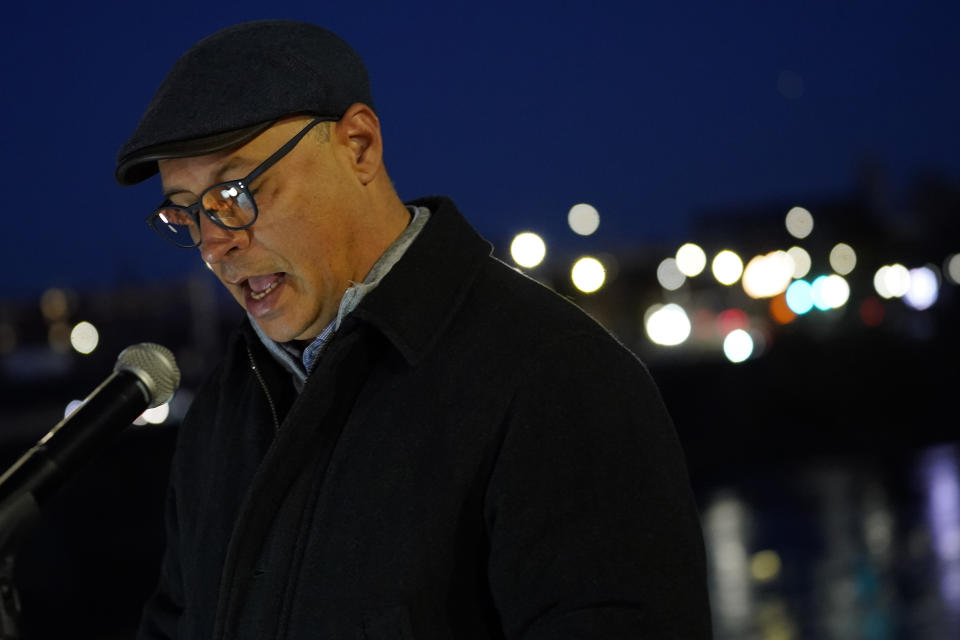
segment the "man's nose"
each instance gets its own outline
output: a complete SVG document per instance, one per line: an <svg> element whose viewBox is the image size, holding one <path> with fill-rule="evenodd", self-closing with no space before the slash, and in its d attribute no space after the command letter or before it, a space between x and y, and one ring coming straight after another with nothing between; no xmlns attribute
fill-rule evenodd
<svg viewBox="0 0 960 640"><path fill-rule="evenodd" d="M226 229L214 223L201 213L200 217L200 229L201 243L199 247L203 260L209 264L213 264L222 260L232 251L246 247L249 243L249 233L247 229L234 230Z"/></svg>

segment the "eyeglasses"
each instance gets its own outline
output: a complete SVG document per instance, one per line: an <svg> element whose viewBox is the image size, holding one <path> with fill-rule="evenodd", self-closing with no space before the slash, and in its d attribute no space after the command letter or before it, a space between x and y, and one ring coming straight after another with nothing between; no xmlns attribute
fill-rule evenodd
<svg viewBox="0 0 960 640"><path fill-rule="evenodd" d="M201 211L212 222L222 228L230 230L243 230L253 225L258 216L258 208L249 187L251 183L292 150L305 135L318 123L336 119L328 117L317 117L245 177L216 184L206 189L200 196L198 202L188 206L175 205L167 199L147 217L146 223L162 237L178 247L193 248L200 245L200 215Z"/></svg>

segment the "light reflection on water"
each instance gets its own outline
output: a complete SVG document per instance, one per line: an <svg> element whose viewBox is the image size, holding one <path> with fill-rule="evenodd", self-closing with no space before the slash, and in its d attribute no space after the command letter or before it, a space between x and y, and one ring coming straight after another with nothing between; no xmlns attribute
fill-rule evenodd
<svg viewBox="0 0 960 640"><path fill-rule="evenodd" d="M960 446L944 445L901 457L863 460L836 459L779 466L743 474L740 478L708 492L702 502L702 519L707 548L711 598L716 640L789 640L803 638L883 640L892 639L960 639Z"/></svg>

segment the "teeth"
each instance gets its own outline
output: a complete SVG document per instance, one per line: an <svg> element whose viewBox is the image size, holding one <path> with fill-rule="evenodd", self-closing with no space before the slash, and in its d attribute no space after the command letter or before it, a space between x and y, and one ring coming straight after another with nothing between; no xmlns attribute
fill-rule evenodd
<svg viewBox="0 0 960 640"><path fill-rule="evenodd" d="M253 292L251 289L251 297L255 300L259 300L263 298L268 294L274 290L279 284L279 280L274 282L270 285L264 290L260 292Z"/></svg>

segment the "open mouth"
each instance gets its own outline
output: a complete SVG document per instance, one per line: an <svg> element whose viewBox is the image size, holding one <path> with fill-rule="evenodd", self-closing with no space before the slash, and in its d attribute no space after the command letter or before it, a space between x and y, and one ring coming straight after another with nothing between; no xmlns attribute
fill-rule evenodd
<svg viewBox="0 0 960 640"><path fill-rule="evenodd" d="M250 277L241 284L246 302L247 310L255 315L267 312L274 305L269 300L269 296L285 282L285 273L280 272L270 274Z"/></svg>

